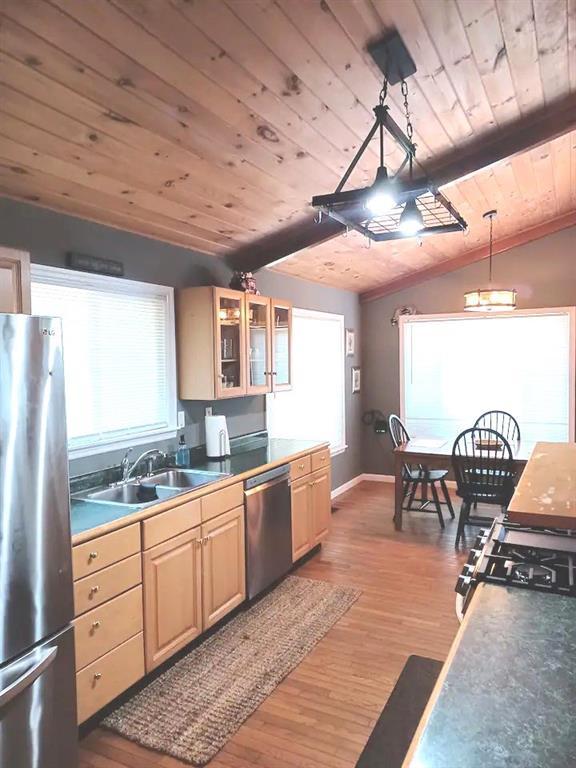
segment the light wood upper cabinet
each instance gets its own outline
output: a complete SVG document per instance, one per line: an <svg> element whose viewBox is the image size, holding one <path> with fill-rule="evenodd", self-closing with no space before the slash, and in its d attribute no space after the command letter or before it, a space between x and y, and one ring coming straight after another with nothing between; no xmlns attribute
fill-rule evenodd
<svg viewBox="0 0 576 768"><path fill-rule="evenodd" d="M272 359L272 391L279 391L291 389L291 366L292 362L291 355L292 331L292 307L290 303L281 300L271 299L272 329L271 343Z"/></svg>
<svg viewBox="0 0 576 768"><path fill-rule="evenodd" d="M144 553L144 627L146 671L152 670L199 635L202 630L202 559L201 528L197 527L149 550Z"/></svg>
<svg viewBox="0 0 576 768"><path fill-rule="evenodd" d="M212 287L183 288L176 295L177 340L179 395L184 400L212 400L246 395L245 300L242 292Z"/></svg>
<svg viewBox="0 0 576 768"><path fill-rule="evenodd" d="M271 346L271 304L269 298L253 295L245 295L247 331L246 335L247 347L247 394L259 394L271 392L272 353Z"/></svg>
<svg viewBox="0 0 576 768"><path fill-rule="evenodd" d="M243 294L233 290L214 288L214 295L215 359L216 363L215 390L216 399L235 397L246 393L245 326L245 303Z"/></svg>
<svg viewBox="0 0 576 768"><path fill-rule="evenodd" d="M203 287L179 290L177 294L177 338L180 399L210 400L265 393L289 388L291 384L291 346L292 308L290 303L223 288Z"/></svg>
<svg viewBox="0 0 576 768"><path fill-rule="evenodd" d="M30 279L30 258L27 252L8 248L0 246L0 313L22 313L29 314L31 310Z"/></svg>
<svg viewBox="0 0 576 768"><path fill-rule="evenodd" d="M207 629L244 601L246 594L244 511L243 507L239 507L202 525L203 546L202 551L203 611L204 629Z"/></svg>

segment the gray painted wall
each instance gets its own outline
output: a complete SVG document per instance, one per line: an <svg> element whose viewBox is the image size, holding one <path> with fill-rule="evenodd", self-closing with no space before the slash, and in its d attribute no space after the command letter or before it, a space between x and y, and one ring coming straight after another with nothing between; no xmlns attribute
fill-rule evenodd
<svg viewBox="0 0 576 768"><path fill-rule="evenodd" d="M124 265L126 278L179 287L198 285L228 285L231 273L222 259L200 254L196 252L15 201L0 199L0 244L30 250L32 262L64 267L65 252L72 251L120 260ZM344 314L346 327L360 330L360 310L358 296L353 293L294 278L264 269L256 278L262 294L291 300L297 307ZM351 365L360 365L358 353L354 358L346 358L346 427L348 450L333 459L333 488L360 474L362 456L360 418L360 396L351 394ZM226 414L231 435L244 434L265 428L265 396L257 396L217 402L214 412ZM203 419L205 403L187 402L180 405L186 412L186 432L188 441L194 446L203 442ZM116 452L71 461L71 472L75 474L117 464L124 451Z"/></svg>
<svg viewBox="0 0 576 768"><path fill-rule="evenodd" d="M391 413L400 413L399 378L399 331L389 323L396 308L406 305L414 305L421 314L460 312L463 308L463 293L486 285L488 264L482 261L372 302L362 305L363 404L365 409L380 409L387 417ZM569 228L496 256L493 263L494 283L518 289L518 308L535 308L561 306L572 306L576 304L576 228ZM376 436L370 428L363 426L364 472L390 474L393 470L389 436Z"/></svg>

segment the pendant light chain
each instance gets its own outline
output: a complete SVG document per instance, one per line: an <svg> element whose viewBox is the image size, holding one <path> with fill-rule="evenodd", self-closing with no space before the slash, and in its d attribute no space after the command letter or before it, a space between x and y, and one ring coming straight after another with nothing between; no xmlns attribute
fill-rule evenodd
<svg viewBox="0 0 576 768"><path fill-rule="evenodd" d="M492 266L493 244L493 223L494 215L490 215L490 227L489 236L490 240L489 245L489 285L491 288L492 282Z"/></svg>
<svg viewBox="0 0 576 768"><path fill-rule="evenodd" d="M401 92L403 96L404 100L403 105L404 105L406 120L406 133L410 141L412 142L413 136L413 127L411 122L410 115L408 100L408 88L406 80L403 79L401 82Z"/></svg>
<svg viewBox="0 0 576 768"><path fill-rule="evenodd" d="M383 80L383 84L379 95L379 103L382 107L383 106L386 100L388 91L388 80L386 76L385 76Z"/></svg>

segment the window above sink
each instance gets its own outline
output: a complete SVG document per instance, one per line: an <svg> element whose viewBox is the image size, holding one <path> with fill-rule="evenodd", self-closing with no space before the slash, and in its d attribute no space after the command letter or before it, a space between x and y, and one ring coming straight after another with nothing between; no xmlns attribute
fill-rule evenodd
<svg viewBox="0 0 576 768"><path fill-rule="evenodd" d="M32 265L32 314L62 317L63 332L69 455L74 458L176 436L177 417L173 288L112 277L76 272L72 270Z"/></svg>

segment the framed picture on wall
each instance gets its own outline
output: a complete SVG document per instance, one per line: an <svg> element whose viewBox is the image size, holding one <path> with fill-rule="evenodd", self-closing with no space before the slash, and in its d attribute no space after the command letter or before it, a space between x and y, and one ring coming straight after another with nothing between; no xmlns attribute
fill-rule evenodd
<svg viewBox="0 0 576 768"><path fill-rule="evenodd" d="M345 329L345 344L346 356L353 356L355 353L355 331L352 329Z"/></svg>
<svg viewBox="0 0 576 768"><path fill-rule="evenodd" d="M352 393L359 393L361 385L361 371L360 367L351 367L352 383Z"/></svg>

